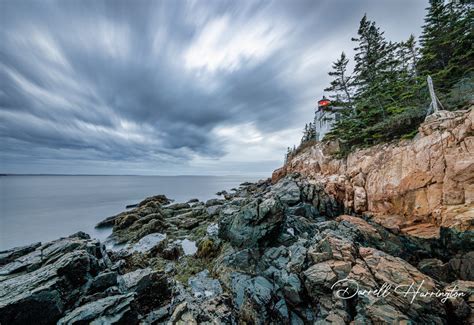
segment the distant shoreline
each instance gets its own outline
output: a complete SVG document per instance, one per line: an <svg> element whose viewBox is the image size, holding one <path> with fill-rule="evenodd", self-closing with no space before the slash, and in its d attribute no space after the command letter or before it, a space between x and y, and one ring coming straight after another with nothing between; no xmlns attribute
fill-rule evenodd
<svg viewBox="0 0 474 325"><path fill-rule="evenodd" d="M194 174L186 175L146 175L124 174L1 174L0 172L0 177L5 176L106 176L115 177L119 176L136 177L249 177L247 176L257 177L268 178L268 176L260 175L247 175L243 174L221 175L192 175Z"/></svg>

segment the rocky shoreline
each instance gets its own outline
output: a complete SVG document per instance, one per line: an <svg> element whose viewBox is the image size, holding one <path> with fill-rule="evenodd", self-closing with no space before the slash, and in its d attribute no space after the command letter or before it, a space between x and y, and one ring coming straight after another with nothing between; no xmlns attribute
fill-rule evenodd
<svg viewBox="0 0 474 325"><path fill-rule="evenodd" d="M237 190L218 192L219 198L201 202L196 199L176 204L162 194L148 198L117 215L105 219L96 227L113 229L111 236L103 243L79 233L47 243L37 243L0 252L0 324L348 324L474 324L474 191L474 153L473 108L464 111L438 113L420 126L420 133L415 139L359 151L344 159L332 158L333 144L320 142L295 156L282 168L274 172L272 179L242 184Z"/></svg>
<svg viewBox="0 0 474 325"><path fill-rule="evenodd" d="M386 228L364 215L344 215L344 206L317 183L297 174L290 174L273 184L268 180L244 184L221 199L213 199L206 202L191 200L185 203L173 203L162 195L151 197L139 203L136 208L104 220L97 227L113 226L111 238L103 244L82 232L44 244L39 243L0 252L0 324L202 324L269 324L349 324L415 323L420 324L469 324L474 322L474 235L472 231L461 231L451 228L441 228L439 239L415 237ZM361 290L374 290L383 286L409 285L413 282L422 285L423 291L442 292L454 288L460 295L442 302L440 297L407 295L393 291L386 295L351 295L356 282ZM346 299L337 293L347 286ZM339 287L332 287L338 281L342 281Z"/></svg>

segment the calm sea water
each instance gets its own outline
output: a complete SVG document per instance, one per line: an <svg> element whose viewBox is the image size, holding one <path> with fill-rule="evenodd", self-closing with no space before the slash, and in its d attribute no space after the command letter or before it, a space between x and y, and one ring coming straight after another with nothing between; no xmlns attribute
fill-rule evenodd
<svg viewBox="0 0 474 325"><path fill-rule="evenodd" d="M152 195L163 194L177 201L186 201L192 198L203 200L215 197L216 192L222 190L229 190L245 181L257 181L257 177L235 176L223 177L203 176L23 176L0 176L0 250L31 243L38 241L46 241L69 235L78 231L83 231L94 237L102 240L109 234L110 230L99 230L94 229L95 224L107 217L124 211L126 205L137 203L143 199Z"/></svg>

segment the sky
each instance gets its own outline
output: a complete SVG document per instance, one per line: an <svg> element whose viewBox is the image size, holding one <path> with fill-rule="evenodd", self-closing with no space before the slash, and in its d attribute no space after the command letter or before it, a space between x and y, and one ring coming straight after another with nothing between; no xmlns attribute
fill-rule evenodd
<svg viewBox="0 0 474 325"><path fill-rule="evenodd" d="M352 58L354 44L350 39L356 35L359 21L365 13L380 26L389 40L398 41L407 39L411 33L419 37L427 0L350 0L206 1L80 0L50 1L0 0L0 173L171 175L268 175L282 164L286 148L298 143L305 123L312 121L316 102L330 82L328 74L332 62L344 51Z"/></svg>

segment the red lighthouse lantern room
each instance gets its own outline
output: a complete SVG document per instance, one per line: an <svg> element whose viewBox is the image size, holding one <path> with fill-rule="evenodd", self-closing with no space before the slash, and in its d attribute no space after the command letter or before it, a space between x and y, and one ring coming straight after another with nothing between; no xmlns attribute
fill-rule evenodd
<svg viewBox="0 0 474 325"><path fill-rule="evenodd" d="M331 103L331 101L323 96L323 98L322 99L318 101L318 108L319 110L323 110L328 109Z"/></svg>

